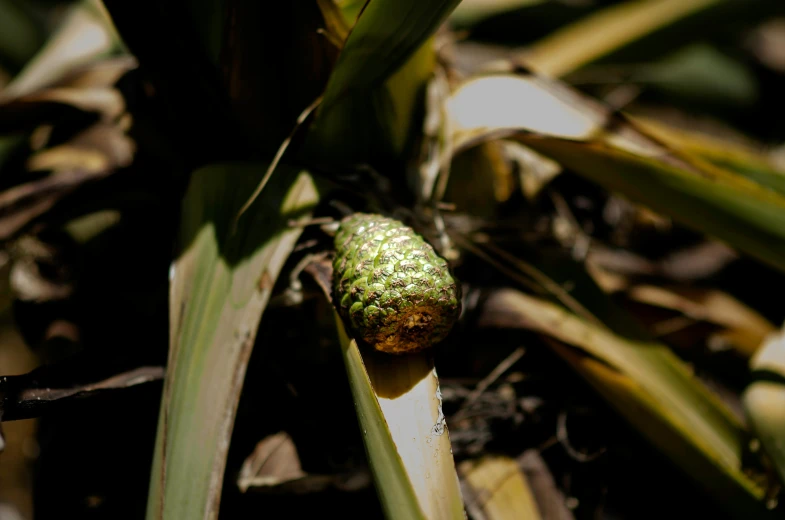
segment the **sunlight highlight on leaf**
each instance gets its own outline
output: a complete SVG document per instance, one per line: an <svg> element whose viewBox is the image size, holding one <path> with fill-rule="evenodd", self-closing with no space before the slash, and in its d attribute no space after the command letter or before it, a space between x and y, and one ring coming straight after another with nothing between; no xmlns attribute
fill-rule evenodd
<svg viewBox="0 0 785 520"><path fill-rule="evenodd" d="M713 236L780 269L785 271L785 196L750 178L718 167L703 159L668 147L599 103L555 81L530 74L517 75L503 74L483 76L470 80L457 89L445 105L456 150L488 140L501 138L514 139L612 191L618 191L632 200L673 218L690 227Z"/></svg>
<svg viewBox="0 0 785 520"><path fill-rule="evenodd" d="M387 518L396 519L464 519L463 501L442 406L441 394L432 356L427 352L404 355L389 355L366 347L360 348L356 341L350 338L339 315L336 311L334 316L350 386L376 488ZM328 299L330 294L332 268L330 262L318 262L305 269L314 276Z"/></svg>

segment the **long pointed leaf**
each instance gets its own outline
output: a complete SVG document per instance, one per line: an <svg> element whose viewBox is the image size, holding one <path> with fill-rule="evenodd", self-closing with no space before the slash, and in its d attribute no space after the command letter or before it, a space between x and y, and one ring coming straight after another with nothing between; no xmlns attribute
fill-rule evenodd
<svg viewBox="0 0 785 520"><path fill-rule="evenodd" d="M380 353L367 348L362 349L348 335L341 319L336 312L335 319L348 377L370 465L378 494L388 519L464 519L463 501L442 406L439 384L432 357L427 352L401 356ZM308 268L329 299L331 264L316 262Z"/></svg>
<svg viewBox="0 0 785 520"><path fill-rule="evenodd" d="M308 174L282 169L273 179L264 195L254 203L240 221L236 232L232 233L232 220L265 169L261 164L223 164L206 167L194 173L183 204L180 238L181 253L172 267L170 295L170 353L159 425L147 513L147 519L217 518L225 459L246 367L259 323L275 281L301 230L288 225L290 220L305 217L317 200L316 190Z"/></svg>
<svg viewBox="0 0 785 520"><path fill-rule="evenodd" d="M610 190L620 192L634 201L644 204L697 230L713 236L781 270L785 270L785 195L779 192L775 183L761 184L758 180L722 169L700 158L672 149L598 103L560 84L530 75L496 75L477 78L466 83L453 94L446 105L456 149L494 138L513 138Z"/></svg>
<svg viewBox="0 0 785 520"><path fill-rule="evenodd" d="M388 518L463 519L464 515L462 499L444 416L442 412L439 385L432 359L425 354L390 359L388 355L360 351L355 341L347 341L347 336L341 332L344 358L374 478Z"/></svg>
<svg viewBox="0 0 785 520"><path fill-rule="evenodd" d="M309 153L340 163L363 163L382 156L395 157L402 152L412 125L410 116L420 99L426 81L435 64L435 53L428 41L460 0L370 0L362 11L347 39L328 82L309 143Z"/></svg>
<svg viewBox="0 0 785 520"><path fill-rule="evenodd" d="M425 519L426 517L408 475L402 459L396 448L395 444L370 380L356 342L348 338L338 317L336 316L347 373L355 403L371 468L378 493L387 518L400 518Z"/></svg>
<svg viewBox="0 0 785 520"><path fill-rule="evenodd" d="M721 168L731 171L777 191L785 195L785 171L778 168L774 160L766 154L762 145L755 145L751 143L741 143L725 138L720 138L702 134L695 131L674 128L650 119L632 116L632 120L639 125L649 134L672 147L703 159Z"/></svg>
<svg viewBox="0 0 785 520"><path fill-rule="evenodd" d="M505 326L525 326L558 340L552 343L556 351L578 371L651 442L689 473L706 491L741 518L767 517L764 505L765 489L748 475L742 461L749 437L742 425L710 392L693 378L681 361L664 346L653 342L635 341L618 336L601 326L584 320L559 306L514 290L499 290L488 302L487 321ZM564 347L563 342L580 350Z"/></svg>
<svg viewBox="0 0 785 520"><path fill-rule="evenodd" d="M635 40L660 28L669 26L675 21L721 2L721 0L641 0L613 5L597 12L548 36L527 50L526 57L527 63L540 72L554 76L564 75Z"/></svg>
<svg viewBox="0 0 785 520"><path fill-rule="evenodd" d="M380 85L397 71L433 33L461 0L429 0L425 1L409 0L370 0L353 28L337 61L325 93L322 110L328 110L333 104L353 91L360 91Z"/></svg>

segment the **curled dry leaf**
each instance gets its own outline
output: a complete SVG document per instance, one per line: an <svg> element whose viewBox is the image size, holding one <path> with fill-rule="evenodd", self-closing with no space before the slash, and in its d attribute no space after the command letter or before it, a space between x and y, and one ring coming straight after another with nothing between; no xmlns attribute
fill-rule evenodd
<svg viewBox="0 0 785 520"><path fill-rule="evenodd" d="M250 486L274 486L285 482L302 478L307 474L302 471L300 460L294 442L286 432L279 432L260 440L253 452L243 463L238 480L238 486L242 492L246 492Z"/></svg>
<svg viewBox="0 0 785 520"><path fill-rule="evenodd" d="M72 106L82 111L99 113L104 119L113 120L123 113L125 109L124 100L120 92L112 88L102 87L55 87L25 96L9 103L30 104L58 103Z"/></svg>
<svg viewBox="0 0 785 520"><path fill-rule="evenodd" d="M78 89L107 87L115 84L128 72L138 67L138 61L134 56L126 55L121 55L102 59L70 69L46 87L51 88L67 88Z"/></svg>
<svg viewBox="0 0 785 520"><path fill-rule="evenodd" d="M306 494L333 490L351 492L366 488L372 483L367 467L361 467L346 473L334 474L312 474L304 472L293 439L285 432L279 432L265 438L259 442L252 453L246 458L240 471L237 484L241 492L254 491L265 491L298 494Z"/></svg>
<svg viewBox="0 0 785 520"><path fill-rule="evenodd" d="M84 183L93 180L109 175L111 171L104 170L98 171L71 170L46 177L42 179L13 187L0 194L0 239L7 239L11 237L34 219L48 211L60 199Z"/></svg>
<svg viewBox="0 0 785 520"><path fill-rule="evenodd" d="M164 368L159 366L150 366L140 367L99 379L75 384L64 384L63 379L75 378L73 374L65 377L61 368L56 365L43 366L26 374L11 376L0 376L0 415L3 421L23 419L39 416L55 403L65 400L87 397L104 392L124 389L156 381L163 380Z"/></svg>
<svg viewBox="0 0 785 520"><path fill-rule="evenodd" d="M131 164L136 148L134 141L126 135L122 128L115 124L105 123L97 123L75 136L65 144L46 149L36 153L28 159L27 166L30 171L49 170L55 172L78 170L95 173L102 171L111 171L117 168L123 168Z"/></svg>
<svg viewBox="0 0 785 520"><path fill-rule="evenodd" d="M21 129L34 128L55 119L57 115L70 108L98 114L101 119L106 122L116 121L126 110L126 104L121 92L113 87L123 76L138 66L136 60L130 57L123 56L104 60L82 67L54 80L52 83L32 92L17 93L10 88L0 92L0 132L17 132Z"/></svg>
<svg viewBox="0 0 785 520"><path fill-rule="evenodd" d="M123 95L113 86L121 77L137 66L136 59L125 56L91 64L53 78L50 86L37 91L18 94L13 88L0 94L0 132L31 129L30 146L35 152L27 158L25 166L29 171L52 172L49 176L12 187L0 194L0 240L12 237L32 221L48 211L60 200L85 183L105 177L131 164L137 146L127 134L130 120ZM79 131L61 144L47 148L50 136L57 128L55 122L65 109L99 114L99 121Z"/></svg>

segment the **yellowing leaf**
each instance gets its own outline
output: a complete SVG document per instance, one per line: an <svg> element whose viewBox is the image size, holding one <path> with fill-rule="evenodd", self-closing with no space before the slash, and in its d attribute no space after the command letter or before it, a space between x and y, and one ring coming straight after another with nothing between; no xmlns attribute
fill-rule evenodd
<svg viewBox="0 0 785 520"><path fill-rule="evenodd" d="M682 362L664 346L653 342L635 341L618 336L603 326L587 321L556 305L511 289L496 291L488 300L480 323L530 328L556 340L551 342L555 350L580 372L634 426L651 442L671 459L719 502L730 508L741 518L765 514L765 489L747 475L742 459L748 440L748 435L739 420L689 372Z"/></svg>
<svg viewBox="0 0 785 520"><path fill-rule="evenodd" d="M570 72L660 28L669 26L675 21L720 2L722 0L639 0L623 2L600 10L575 23L555 32L528 49L524 56L527 63L539 72L552 76L559 76Z"/></svg>
<svg viewBox="0 0 785 520"><path fill-rule="evenodd" d="M481 517L490 520L541 520L535 499L523 473L515 460L502 456L486 455L477 460L468 460L461 463L459 470L471 493L466 500L468 510L472 512L474 517Z"/></svg>
<svg viewBox="0 0 785 520"><path fill-rule="evenodd" d="M445 105L456 151L493 138L514 139L612 191L620 192L629 198L696 230L709 234L777 268L785 270L785 195L755 179L720 168L698 157L670 148L647 134L623 117L613 113L597 102L557 82L529 74L516 75L501 74L479 77L469 81L457 89Z"/></svg>

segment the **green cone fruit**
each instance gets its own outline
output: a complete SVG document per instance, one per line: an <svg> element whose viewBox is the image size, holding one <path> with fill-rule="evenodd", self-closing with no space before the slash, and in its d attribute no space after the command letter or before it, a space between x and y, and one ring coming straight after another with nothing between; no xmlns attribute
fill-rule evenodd
<svg viewBox="0 0 785 520"><path fill-rule="evenodd" d="M354 335L381 351L396 354L413 352L427 348L442 340L450 331L460 314L460 288L450 273L448 265L423 238L401 222L377 215L357 213L343 220L335 237L336 256L334 262L333 287L335 301L341 315L350 326Z"/></svg>

